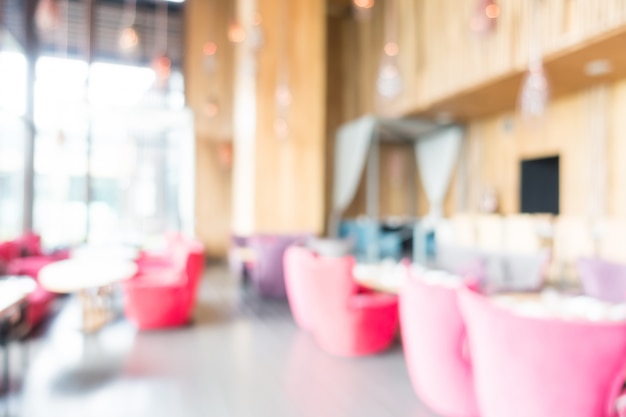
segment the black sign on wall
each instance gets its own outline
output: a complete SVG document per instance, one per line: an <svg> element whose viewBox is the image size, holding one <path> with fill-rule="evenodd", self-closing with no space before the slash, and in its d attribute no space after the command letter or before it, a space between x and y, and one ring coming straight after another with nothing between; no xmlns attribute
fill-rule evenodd
<svg viewBox="0 0 626 417"><path fill-rule="evenodd" d="M529 160L523 160L521 163L521 213L547 213L559 215L559 192L560 188L559 179L559 172L560 160L559 156L546 158Z"/></svg>

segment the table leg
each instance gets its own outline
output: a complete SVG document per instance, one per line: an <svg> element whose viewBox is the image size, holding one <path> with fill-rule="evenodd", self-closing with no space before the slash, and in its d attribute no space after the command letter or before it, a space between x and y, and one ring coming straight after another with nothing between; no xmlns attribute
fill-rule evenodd
<svg viewBox="0 0 626 417"><path fill-rule="evenodd" d="M8 395L10 382L9 380L10 376L9 363L10 358L9 349L9 329L10 327L8 318L0 321L0 347L4 350L3 361L2 390L1 392Z"/></svg>
<svg viewBox="0 0 626 417"><path fill-rule="evenodd" d="M82 308L83 322L83 331L88 333L97 331L112 319L111 308L109 301L110 293L105 290L99 289L94 291L84 290L80 292L80 296Z"/></svg>

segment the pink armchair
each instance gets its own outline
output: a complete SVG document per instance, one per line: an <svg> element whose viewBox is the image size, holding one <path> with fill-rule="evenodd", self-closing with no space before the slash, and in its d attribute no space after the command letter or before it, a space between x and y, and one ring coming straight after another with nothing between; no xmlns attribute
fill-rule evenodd
<svg viewBox="0 0 626 417"><path fill-rule="evenodd" d="M393 341L398 327L398 310L397 297L383 294L358 294L358 287L353 279L352 270L355 262L353 257L331 258L312 256L303 265L303 280L310 280L311 284L312 327L315 339L322 349L334 355L350 357L369 355L382 351L389 347Z"/></svg>
<svg viewBox="0 0 626 417"><path fill-rule="evenodd" d="M197 289L204 267L204 254L202 243L195 241L182 239L174 245L171 262L160 261L148 267L145 264L136 277L124 283L125 303L125 313L128 319L141 330L175 327L186 324L192 316L195 305Z"/></svg>
<svg viewBox="0 0 626 417"><path fill-rule="evenodd" d="M39 235L32 233L28 233L21 237L12 241L3 242L0 246L0 260L5 266L4 273L11 275L26 275L32 277L37 281L39 272L43 267L53 262L67 258L69 254L65 251L48 254L44 254L41 248L41 239ZM31 328L39 324L51 312L56 295L47 291L38 285L36 290L27 297L28 305L26 312L26 321Z"/></svg>
<svg viewBox="0 0 626 417"><path fill-rule="evenodd" d="M313 253L305 247L293 245L287 249L284 256L284 261L285 283L288 300L292 314L297 325L302 329L308 331L313 331L314 310L314 306L311 300L312 288L314 281L310 279L306 272L306 268L310 268L315 259Z"/></svg>
<svg viewBox="0 0 626 417"><path fill-rule="evenodd" d="M615 417L615 401L625 379L626 349L626 322L589 322L531 318L517 315L493 304L484 296L469 290L463 290L460 295L461 310L466 320L478 402L482 417L552 417L557 416L580 417Z"/></svg>
<svg viewBox="0 0 626 417"><path fill-rule="evenodd" d="M401 326L404 350L409 372L415 391L425 404L444 417L479 417L475 394L473 378L466 345L465 324L459 309L456 288L434 285L423 282L417 277L409 277L402 289L400 295L400 306Z"/></svg>

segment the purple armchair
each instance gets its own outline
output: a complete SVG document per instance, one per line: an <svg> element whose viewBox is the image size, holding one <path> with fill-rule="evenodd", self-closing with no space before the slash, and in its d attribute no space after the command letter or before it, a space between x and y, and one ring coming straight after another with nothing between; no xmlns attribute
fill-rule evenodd
<svg viewBox="0 0 626 417"><path fill-rule="evenodd" d="M410 377L416 393L431 409L446 417L479 417L470 362L466 347L465 324L459 309L457 296L458 288L426 283L419 278L411 276L406 282L400 293L400 309L403 344Z"/></svg>
<svg viewBox="0 0 626 417"><path fill-rule="evenodd" d="M626 322L597 322L527 317L516 314L496 305L485 296L469 290L462 290L460 294L460 307L466 323L477 397L481 417L552 417L557 416L580 417L616 417L616 402L626 374Z"/></svg>
<svg viewBox="0 0 626 417"><path fill-rule="evenodd" d="M255 260L250 271L250 282L260 295L270 297L279 297L284 298L286 294L284 275L283 257L287 247L296 242L304 240L311 235L302 234L300 235L256 235L250 238L248 242L248 247L255 253Z"/></svg>
<svg viewBox="0 0 626 417"><path fill-rule="evenodd" d="M599 299L605 301L617 303L626 301L626 265L607 261L597 258L582 258L577 261L577 266L584 292L588 295Z"/></svg>

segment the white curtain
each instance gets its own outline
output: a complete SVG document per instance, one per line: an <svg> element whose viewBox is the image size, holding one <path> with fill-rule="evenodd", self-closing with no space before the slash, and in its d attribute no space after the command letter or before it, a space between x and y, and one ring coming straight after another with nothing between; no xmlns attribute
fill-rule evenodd
<svg viewBox="0 0 626 417"><path fill-rule="evenodd" d="M457 126L453 126L423 137L417 140L415 148L418 167L430 206L427 223L434 227L443 216L443 204L460 151L463 135L463 129Z"/></svg>
<svg viewBox="0 0 626 417"><path fill-rule="evenodd" d="M368 158L368 154L377 125L377 118L370 116L366 116L339 129L336 135L334 170L333 199L333 211L331 217L329 230L331 234L337 233L339 219L341 215L348 207L355 195Z"/></svg>

